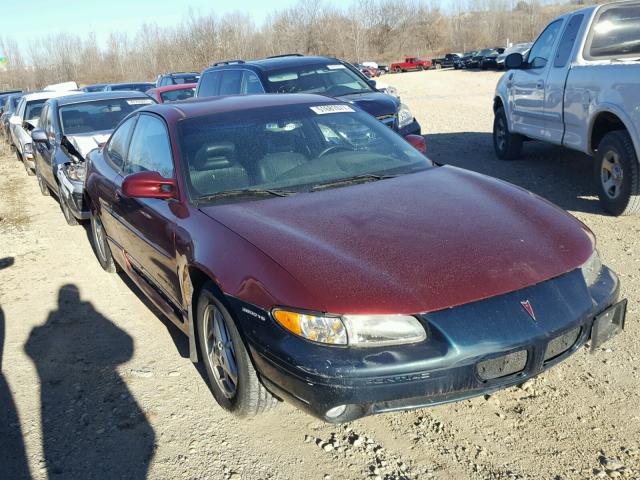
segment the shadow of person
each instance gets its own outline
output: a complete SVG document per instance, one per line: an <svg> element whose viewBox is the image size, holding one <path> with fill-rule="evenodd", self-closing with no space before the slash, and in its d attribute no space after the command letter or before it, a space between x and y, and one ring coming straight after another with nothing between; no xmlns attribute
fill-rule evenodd
<svg viewBox="0 0 640 480"><path fill-rule="evenodd" d="M155 432L115 367L131 358L133 353L133 339L94 309L91 303L81 301L77 287L68 283L59 290L58 309L50 313L44 325L33 329L24 349L34 362L40 379L43 448L48 476L58 479L145 479L154 451Z"/></svg>
<svg viewBox="0 0 640 480"><path fill-rule="evenodd" d="M29 479L30 475L25 453L25 449L19 420L11 392L3 374L3 367L2 363L4 342L5 322L5 316L2 308L0 305L0 479Z"/></svg>

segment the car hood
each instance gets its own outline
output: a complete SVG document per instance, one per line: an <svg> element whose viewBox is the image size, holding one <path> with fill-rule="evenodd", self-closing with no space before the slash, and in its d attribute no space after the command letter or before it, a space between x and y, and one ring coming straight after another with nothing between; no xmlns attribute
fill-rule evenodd
<svg viewBox="0 0 640 480"><path fill-rule="evenodd" d="M564 274L582 265L593 251L593 236L584 225L565 212L531 193L493 178L447 166L381 181L286 197L214 206L200 207L203 212L243 237L285 269L311 292L314 303L287 306L334 313L419 313L439 310L518 290Z"/></svg>
<svg viewBox="0 0 640 480"><path fill-rule="evenodd" d="M102 131L86 134L66 135L66 138L73 147L75 148L82 158L86 158L87 154L92 150L99 147L109 139L112 131Z"/></svg>
<svg viewBox="0 0 640 480"><path fill-rule="evenodd" d="M372 92L368 93L363 93L340 96L339 99L356 105L368 113L376 117L395 114L397 113L400 103L398 99L382 92Z"/></svg>

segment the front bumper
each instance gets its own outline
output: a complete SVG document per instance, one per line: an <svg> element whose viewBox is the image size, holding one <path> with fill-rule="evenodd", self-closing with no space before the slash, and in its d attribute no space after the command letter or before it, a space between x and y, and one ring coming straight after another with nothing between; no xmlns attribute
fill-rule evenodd
<svg viewBox="0 0 640 480"><path fill-rule="evenodd" d="M65 173L64 169L61 165L57 170L56 174L59 182L59 197L60 203L64 201L75 218L79 220L88 220L90 217L90 210L84 195L84 185L82 181L74 180L70 179Z"/></svg>
<svg viewBox="0 0 640 480"><path fill-rule="evenodd" d="M404 137L404 136L412 134L417 135L421 135L421 127L419 123L415 119L409 124L402 128L398 130L398 133Z"/></svg>
<svg viewBox="0 0 640 480"><path fill-rule="evenodd" d="M595 285L588 289L579 269L552 280L515 292L421 316L429 335L427 340L418 344L375 348L351 348L322 346L288 334L274 322L266 311L257 316L246 314L246 310L255 311L256 307L230 299L247 339L252 358L264 384L275 394L324 421L341 422L376 413L417 408L461 400L492 392L523 382L567 358L590 339L593 322L597 315L616 302L619 288L617 276L605 267ZM527 299L535 310L535 321L520 303ZM343 413L329 418L327 411L345 405ZM511 365L518 364L515 370L504 363L503 358L512 358Z"/></svg>

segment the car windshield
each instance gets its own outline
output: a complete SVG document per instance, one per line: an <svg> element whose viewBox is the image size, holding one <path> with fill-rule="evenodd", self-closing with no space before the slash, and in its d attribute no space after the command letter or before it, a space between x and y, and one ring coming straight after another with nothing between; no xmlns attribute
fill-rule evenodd
<svg viewBox="0 0 640 480"><path fill-rule="evenodd" d="M267 76L267 91L273 93L314 93L334 97L357 93L368 93L373 91L372 87L363 79L340 62L333 64L326 64L295 67L269 72Z"/></svg>
<svg viewBox="0 0 640 480"><path fill-rule="evenodd" d="M62 106L59 110L59 117L63 135L75 135L84 134L102 131L113 130L122 119L130 113L143 106L154 103L152 99L148 98L121 98L79 103Z"/></svg>
<svg viewBox="0 0 640 480"><path fill-rule="evenodd" d="M46 99L41 99L39 100L27 101L25 109L24 120L28 120L26 121L37 119L39 118L45 102L48 100Z"/></svg>
<svg viewBox="0 0 640 480"><path fill-rule="evenodd" d="M493 49L486 49L481 51L476 55L481 56L485 56L493 52Z"/></svg>
<svg viewBox="0 0 640 480"><path fill-rule="evenodd" d="M363 179L374 180L384 176L410 173L430 168L433 164L401 137L373 117L346 104L324 105L287 105L230 112L183 120L179 124L179 133L183 162L192 199L197 202L218 200L223 192L246 193L240 196L232 195L233 201L252 198L251 193L302 192L320 188L330 188L333 182L343 182L339 186Z"/></svg>
<svg viewBox="0 0 640 480"><path fill-rule="evenodd" d="M188 88L184 88L166 91L160 93L163 102L167 103L180 101L189 99L193 97L195 93L195 87L190 87Z"/></svg>

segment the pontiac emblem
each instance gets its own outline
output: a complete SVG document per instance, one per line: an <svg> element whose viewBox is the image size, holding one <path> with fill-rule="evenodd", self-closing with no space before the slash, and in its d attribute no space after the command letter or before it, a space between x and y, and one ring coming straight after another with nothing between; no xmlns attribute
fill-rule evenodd
<svg viewBox="0 0 640 480"><path fill-rule="evenodd" d="M528 299L520 302L522 306L524 309L533 320L536 321L536 317L532 306Z"/></svg>

